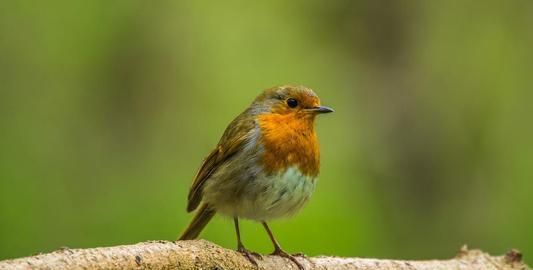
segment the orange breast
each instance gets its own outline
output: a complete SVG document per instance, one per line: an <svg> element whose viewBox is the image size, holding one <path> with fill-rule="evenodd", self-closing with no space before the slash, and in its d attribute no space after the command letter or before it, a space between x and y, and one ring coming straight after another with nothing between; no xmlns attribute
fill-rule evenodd
<svg viewBox="0 0 533 270"><path fill-rule="evenodd" d="M317 176L319 172L319 147L317 138L314 127L314 117L304 117L294 114L263 114L258 117L259 125L261 129L261 136L260 141L264 147L265 152L262 158L263 165L267 172L271 173L275 173L283 171L290 167L297 167L304 175L311 176Z"/></svg>

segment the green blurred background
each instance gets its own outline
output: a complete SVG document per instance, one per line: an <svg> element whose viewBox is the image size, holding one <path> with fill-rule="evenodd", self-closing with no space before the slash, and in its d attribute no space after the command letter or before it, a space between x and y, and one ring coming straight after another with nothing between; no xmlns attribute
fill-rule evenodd
<svg viewBox="0 0 533 270"><path fill-rule="evenodd" d="M215 145L227 124L263 89L286 83L304 84L314 89L336 113L318 119L318 130L322 148L322 174L316 191L309 205L296 217L272 223L274 231L285 249L310 255L325 254L417 259L453 257L464 243L499 255L514 247L522 250L531 264L533 253L533 181L532 73L533 59L533 1L281 1L101 1L1 1L0 6L0 259L50 251L65 245L72 248L118 245L154 239L174 240L192 217L185 212L187 190L202 159ZM218 216L207 228L202 237L228 248L236 247L232 221ZM244 221L243 238L248 247L262 252L271 252L271 244L260 225Z"/></svg>

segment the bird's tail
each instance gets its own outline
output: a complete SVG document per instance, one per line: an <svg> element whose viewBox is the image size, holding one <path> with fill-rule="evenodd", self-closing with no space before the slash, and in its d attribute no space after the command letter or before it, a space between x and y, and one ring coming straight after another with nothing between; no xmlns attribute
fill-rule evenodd
<svg viewBox="0 0 533 270"><path fill-rule="evenodd" d="M216 211L212 209L208 204L203 204L198 210L189 225L181 235L178 240L192 240L197 238L200 233L209 222L216 213Z"/></svg>

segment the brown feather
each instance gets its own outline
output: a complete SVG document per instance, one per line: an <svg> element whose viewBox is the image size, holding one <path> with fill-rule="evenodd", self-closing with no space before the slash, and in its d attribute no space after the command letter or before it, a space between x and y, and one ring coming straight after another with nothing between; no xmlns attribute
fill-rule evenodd
<svg viewBox="0 0 533 270"><path fill-rule="evenodd" d="M208 204L204 204L197 212L193 219L189 225L178 239L179 240L191 240L196 239L201 232L209 222L216 213L216 211L212 209Z"/></svg>
<svg viewBox="0 0 533 270"><path fill-rule="evenodd" d="M204 184L217 169L239 151L249 137L251 132L255 126L254 118L246 111L245 111L230 123L224 133L217 146L208 156L204 161L195 177L195 178L189 192L187 211L190 212L196 209L202 200L202 192Z"/></svg>

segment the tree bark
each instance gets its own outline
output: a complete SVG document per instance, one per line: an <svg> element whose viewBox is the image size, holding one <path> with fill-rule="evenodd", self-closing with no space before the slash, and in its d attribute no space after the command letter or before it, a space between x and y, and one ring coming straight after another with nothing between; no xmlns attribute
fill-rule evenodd
<svg viewBox="0 0 533 270"><path fill-rule="evenodd" d="M256 269L246 258L236 251L226 249L204 240L170 242L166 241L154 241L122 246L82 249L70 249L66 248L46 254L41 254L29 257L0 261L0 269L127 269L210 269L214 270L231 269ZM317 269L363 269L370 270L377 269L404 270L431 269L477 269L481 270L522 269L531 269L521 261L521 255L518 251L512 250L503 256L491 256L479 250L469 250L464 246L455 258L444 260L411 261L380 259L327 257L323 256L298 259L308 270ZM289 260L275 256L265 256L261 259L258 259L259 269L297 269L296 265Z"/></svg>

